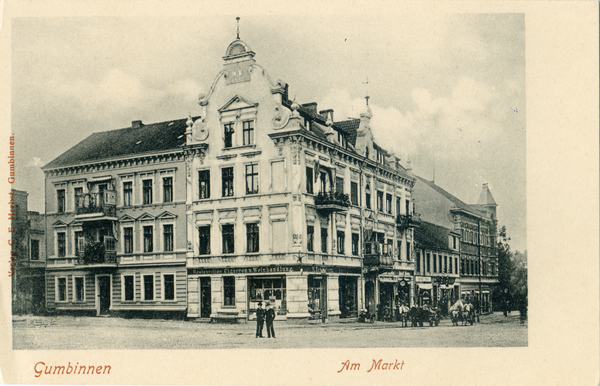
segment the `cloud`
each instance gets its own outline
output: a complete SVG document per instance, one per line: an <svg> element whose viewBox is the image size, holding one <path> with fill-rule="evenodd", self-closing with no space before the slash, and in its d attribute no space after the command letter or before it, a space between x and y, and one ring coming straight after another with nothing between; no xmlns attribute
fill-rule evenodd
<svg viewBox="0 0 600 386"><path fill-rule="evenodd" d="M40 167L44 165L44 163L41 159L37 157L33 157L28 164L28 166L33 167Z"/></svg>

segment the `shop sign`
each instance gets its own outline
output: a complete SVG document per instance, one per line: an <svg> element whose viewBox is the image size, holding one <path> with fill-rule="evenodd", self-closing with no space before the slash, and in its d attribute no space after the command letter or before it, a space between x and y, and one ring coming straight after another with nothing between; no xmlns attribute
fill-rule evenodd
<svg viewBox="0 0 600 386"><path fill-rule="evenodd" d="M399 277L389 276L380 276L379 279L380 282L390 283L394 283L398 281L399 279Z"/></svg>
<svg viewBox="0 0 600 386"><path fill-rule="evenodd" d="M327 267L312 265L313 266L301 265L296 265L294 266L270 266L252 267L232 268L228 267L222 268L192 268L188 269L188 275L209 275L232 274L249 274L272 273L279 273L294 272L299 273L301 269L306 273L317 273L321 274L328 273L335 273L360 274L360 268L344 267Z"/></svg>
<svg viewBox="0 0 600 386"><path fill-rule="evenodd" d="M419 283L419 282L424 283L431 283L431 277L429 277L417 276L415 280L415 281Z"/></svg>

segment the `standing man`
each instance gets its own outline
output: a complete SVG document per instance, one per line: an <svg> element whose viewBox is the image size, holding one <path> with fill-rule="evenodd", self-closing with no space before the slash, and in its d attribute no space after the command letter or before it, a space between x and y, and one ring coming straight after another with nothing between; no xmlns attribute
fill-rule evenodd
<svg viewBox="0 0 600 386"><path fill-rule="evenodd" d="M262 307L262 302L258 302L258 307L256 311L256 318L257 322L256 333L256 338L264 338L263 333L262 333L265 317L265 311Z"/></svg>
<svg viewBox="0 0 600 386"><path fill-rule="evenodd" d="M275 338L275 333L273 327L273 322L275 318L275 312L269 302L266 303L267 308L266 315L266 322L268 338L272 338L271 337Z"/></svg>

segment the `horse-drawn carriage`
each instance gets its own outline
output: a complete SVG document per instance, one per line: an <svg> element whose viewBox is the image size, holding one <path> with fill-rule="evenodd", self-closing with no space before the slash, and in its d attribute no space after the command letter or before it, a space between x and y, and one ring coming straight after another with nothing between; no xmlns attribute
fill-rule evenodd
<svg viewBox="0 0 600 386"><path fill-rule="evenodd" d="M460 299L450 307L450 314L452 323L454 326L458 326L460 322L463 326L467 324L473 325L475 321L475 307L470 303L465 303Z"/></svg>
<svg viewBox="0 0 600 386"><path fill-rule="evenodd" d="M429 323L429 326L438 326L439 322L441 318L440 312L438 308L418 307L412 307L408 312L407 316L411 321L411 326L416 327L418 326L423 327L424 323Z"/></svg>

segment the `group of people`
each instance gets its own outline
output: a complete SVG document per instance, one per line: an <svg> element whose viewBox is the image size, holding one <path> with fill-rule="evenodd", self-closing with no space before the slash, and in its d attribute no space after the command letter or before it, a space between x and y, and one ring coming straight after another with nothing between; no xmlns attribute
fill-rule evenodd
<svg viewBox="0 0 600 386"><path fill-rule="evenodd" d="M266 310L262 308L262 302L258 302L258 307L256 311L256 322L257 320L256 334L255 338L264 338L263 333L263 326L266 318L267 334L269 338L275 338L275 334L273 326L273 322L275 318L275 312L273 308L269 302L266 302Z"/></svg>

